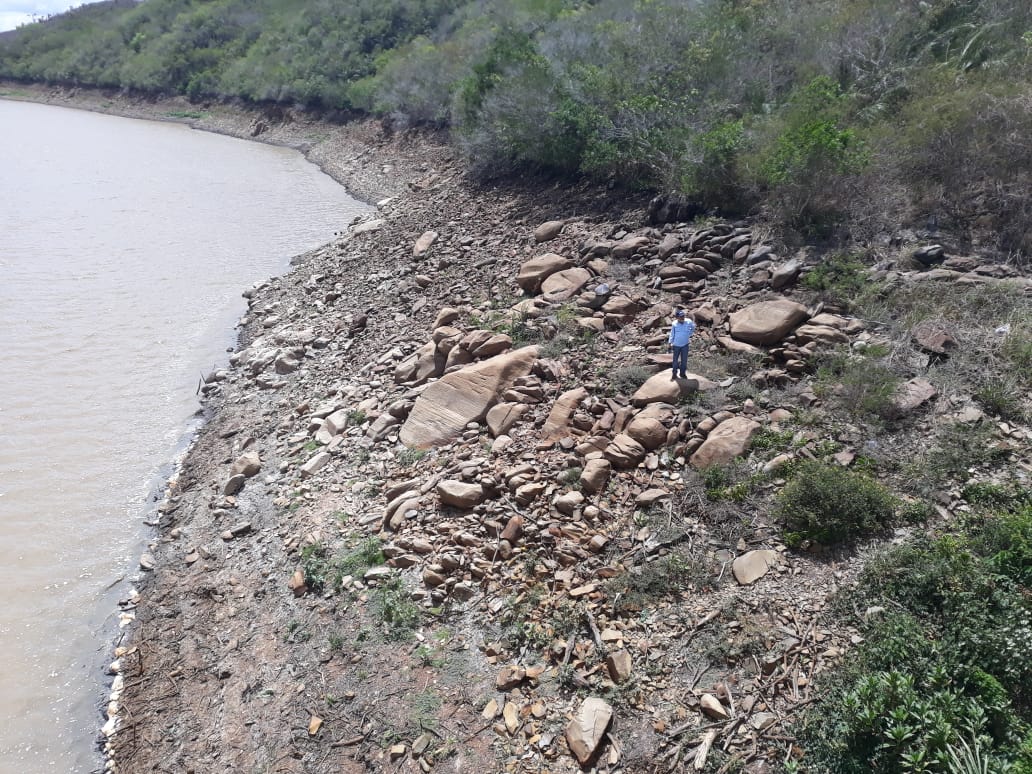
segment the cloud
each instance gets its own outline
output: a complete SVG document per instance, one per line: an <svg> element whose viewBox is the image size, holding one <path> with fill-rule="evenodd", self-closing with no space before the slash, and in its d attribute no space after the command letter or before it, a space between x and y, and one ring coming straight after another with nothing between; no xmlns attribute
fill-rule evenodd
<svg viewBox="0 0 1032 774"><path fill-rule="evenodd" d="M80 2L71 2L67 0L0 0L0 31L12 29L22 24L32 21L34 16L45 16L64 12L70 8L84 4Z"/></svg>

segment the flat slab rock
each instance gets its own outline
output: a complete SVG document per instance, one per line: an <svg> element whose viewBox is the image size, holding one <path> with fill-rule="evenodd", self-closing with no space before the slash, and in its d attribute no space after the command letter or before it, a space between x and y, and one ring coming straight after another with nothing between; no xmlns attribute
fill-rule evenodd
<svg viewBox="0 0 1032 774"><path fill-rule="evenodd" d="M576 714L567 725L565 733L568 746L581 765L586 766L597 757L600 746L613 715L612 707L601 698L589 697L582 704Z"/></svg>
<svg viewBox="0 0 1032 774"><path fill-rule="evenodd" d="M399 440L408 447L427 448L446 443L463 431L469 422L483 420L502 392L510 388L516 378L529 374L538 354L537 346L529 346L482 361L446 375L426 388L417 399L400 432Z"/></svg>
<svg viewBox="0 0 1032 774"><path fill-rule="evenodd" d="M752 438L761 428L760 424L750 418L735 416L721 423L710 433L702 445L692 456L690 460L691 464L697 468L706 468L714 465L725 464L747 451Z"/></svg>
<svg viewBox="0 0 1032 774"><path fill-rule="evenodd" d="M730 334L735 339L756 345L768 345L780 342L809 316L805 306L786 299L755 303L730 315Z"/></svg>
<svg viewBox="0 0 1032 774"><path fill-rule="evenodd" d="M683 379L679 378L675 379L669 371L663 371L649 378L634 394L631 398L631 402L637 407L659 402L663 403L676 404L682 396L697 391L704 391L716 388L717 384L699 375L690 373Z"/></svg>
<svg viewBox="0 0 1032 774"><path fill-rule="evenodd" d="M766 549L750 551L736 558L731 566L735 579L742 585L750 585L768 573L770 569L777 566L781 561L781 555L776 551Z"/></svg>

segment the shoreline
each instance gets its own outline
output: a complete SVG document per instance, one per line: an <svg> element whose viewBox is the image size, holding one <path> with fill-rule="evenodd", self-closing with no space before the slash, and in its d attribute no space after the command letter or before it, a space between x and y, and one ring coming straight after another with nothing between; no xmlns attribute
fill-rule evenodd
<svg viewBox="0 0 1032 774"><path fill-rule="evenodd" d="M218 103L198 106L181 97L129 98L114 91L42 86L0 80L0 99L64 107L126 118L184 124L192 129L296 150L346 189L353 197L370 205L403 192L408 184L425 172L428 163L451 164L451 150L424 133L385 137L377 121L369 119L343 124L327 122L300 111L284 108L267 111Z"/></svg>
<svg viewBox="0 0 1032 774"><path fill-rule="evenodd" d="M286 110L280 123L270 129L263 112L220 105L202 117L186 117L175 114L194 107L183 99L131 100L100 90L61 89L0 81L0 99L83 110L122 118L183 124L193 129L239 139L293 149L343 187L354 198L376 208L376 201L398 195L420 173L403 154L385 154L369 141L376 135L374 120L349 125L332 124L306 116L297 124ZM133 649L135 613L141 594L153 581L154 559L145 548L136 569L140 582L131 581L132 567L118 582L127 584L128 592L112 610L109 652L99 656L95 666L107 665L106 674L113 678L107 697L97 696L94 705L105 722L98 729L95 746L105 771L115 771L114 750L109 741L117 733L122 695L125 689L120 659ZM163 536L158 518L174 497L179 479L219 409L208 404L201 384L198 389L199 406L191 425L181 436L179 452L162 466L150 486L143 522L149 533L138 535L140 546L151 546ZM287 274L297 270L307 256L324 250L331 242L287 258ZM246 326L235 323L234 352L241 348ZM408 175L401 175L397 161L409 162L401 165ZM385 175L386 167L399 174ZM265 127L256 134L256 126ZM257 284L266 286L268 279Z"/></svg>

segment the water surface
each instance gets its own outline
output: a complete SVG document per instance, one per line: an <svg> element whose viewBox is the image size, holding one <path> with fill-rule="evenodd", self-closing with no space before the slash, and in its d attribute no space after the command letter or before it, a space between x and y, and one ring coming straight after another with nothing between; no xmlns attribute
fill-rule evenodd
<svg viewBox="0 0 1032 774"><path fill-rule="evenodd" d="M101 670L117 628L117 599L125 594L145 537L151 534L143 523L162 472L183 446L199 404L195 396L199 375L224 362L234 339L233 323L245 308L239 293L254 282L286 271L290 257L326 242L365 207L295 151L193 131L180 125L122 119L69 109L0 100L0 590L0 638L4 643L0 688L5 718L0 730L0 772L92 772L98 765L94 745L105 681Z"/></svg>

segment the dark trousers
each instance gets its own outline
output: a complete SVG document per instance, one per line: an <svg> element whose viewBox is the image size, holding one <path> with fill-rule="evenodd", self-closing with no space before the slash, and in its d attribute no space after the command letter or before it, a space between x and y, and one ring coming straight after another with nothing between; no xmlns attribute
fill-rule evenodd
<svg viewBox="0 0 1032 774"><path fill-rule="evenodd" d="M686 372L689 349L689 344L682 346L675 346L672 348L673 352L672 369L674 374L684 376Z"/></svg>

